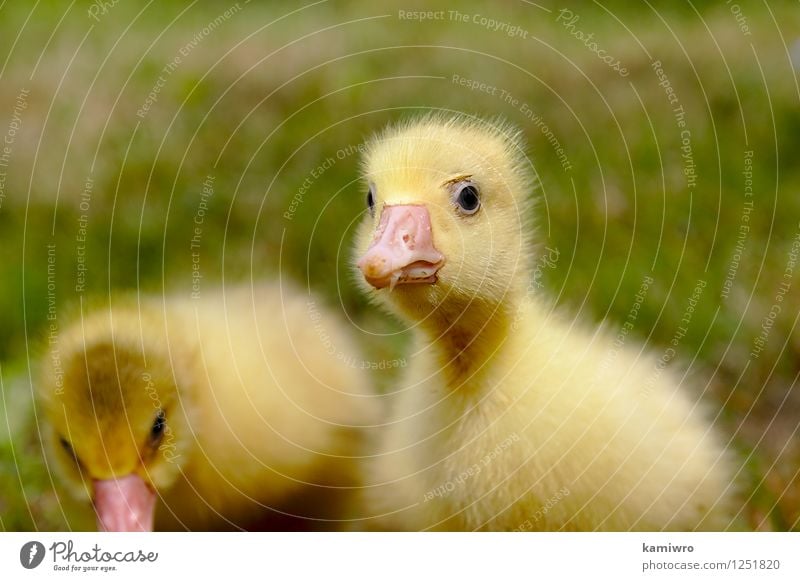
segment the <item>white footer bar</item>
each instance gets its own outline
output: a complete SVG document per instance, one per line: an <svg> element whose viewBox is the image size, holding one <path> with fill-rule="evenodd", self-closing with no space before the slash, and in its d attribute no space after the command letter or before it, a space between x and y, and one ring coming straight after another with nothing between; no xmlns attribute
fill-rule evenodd
<svg viewBox="0 0 800 581"><path fill-rule="evenodd" d="M169 575L200 573L226 581L255 575L262 579L401 580L443 579L497 581L508 579L548 579L607 578L611 579L800 580L800 533L491 533L475 534L441 533L148 533L0 533L0 579L87 578L115 580L165 579Z"/></svg>

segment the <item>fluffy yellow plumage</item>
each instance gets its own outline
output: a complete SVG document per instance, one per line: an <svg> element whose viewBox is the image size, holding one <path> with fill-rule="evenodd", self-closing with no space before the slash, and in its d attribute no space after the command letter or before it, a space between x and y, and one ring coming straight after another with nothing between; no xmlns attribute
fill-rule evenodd
<svg viewBox="0 0 800 581"><path fill-rule="evenodd" d="M354 350L337 317L295 287L261 285L206 293L198 301L186 298L148 299L90 313L63 332L59 344L64 376L56 377L54 368L46 367L39 390L47 422L46 439L61 479L74 493L94 500L101 528L148 528L149 494L156 492L155 527L159 529L223 529L240 527L262 529L327 529L350 525L337 519L353 518L352 491L359 483L360 430L373 422L373 403L363 376L346 362L354 359Z"/></svg>
<svg viewBox="0 0 800 581"><path fill-rule="evenodd" d="M404 385L391 395L392 415L381 438L372 491L375 512L384 527L408 529L482 530L675 530L720 529L731 525L732 473L726 453L694 403L667 372L654 378L655 360L631 348L616 349L608 336L579 330L526 291L532 274L530 199L533 175L516 132L506 125L459 117L430 116L389 129L374 139L365 155L364 168L372 211L360 227L355 248L368 295L418 329L415 355Z"/></svg>

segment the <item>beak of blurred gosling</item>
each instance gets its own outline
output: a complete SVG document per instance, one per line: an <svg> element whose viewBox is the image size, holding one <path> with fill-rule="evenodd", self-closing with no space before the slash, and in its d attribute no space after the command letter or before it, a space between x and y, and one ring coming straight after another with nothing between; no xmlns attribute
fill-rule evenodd
<svg viewBox="0 0 800 581"><path fill-rule="evenodd" d="M131 474L121 478L94 481L94 502L97 519L98 530L112 532L144 532L153 530L156 494L141 477L135 474Z"/></svg>

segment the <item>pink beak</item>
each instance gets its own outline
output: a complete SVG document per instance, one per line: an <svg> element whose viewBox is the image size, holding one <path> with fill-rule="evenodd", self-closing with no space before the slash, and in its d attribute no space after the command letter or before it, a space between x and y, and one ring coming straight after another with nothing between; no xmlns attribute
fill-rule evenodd
<svg viewBox="0 0 800 581"><path fill-rule="evenodd" d="M154 517L156 494L138 475L132 474L119 479L99 480L94 480L94 503L97 516L98 530L119 532L152 531Z"/></svg>
<svg viewBox="0 0 800 581"><path fill-rule="evenodd" d="M396 205L384 207L379 225L372 243L364 256L359 260L358 265L368 283L378 289L388 287L392 290L396 284L425 283L431 284L437 281L436 273L444 265L444 256L434 247L430 217L426 207L419 205Z"/></svg>

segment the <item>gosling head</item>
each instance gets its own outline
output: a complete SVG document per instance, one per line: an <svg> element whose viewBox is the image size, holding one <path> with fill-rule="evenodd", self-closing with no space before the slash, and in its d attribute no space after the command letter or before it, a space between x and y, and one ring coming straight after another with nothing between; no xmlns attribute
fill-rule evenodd
<svg viewBox="0 0 800 581"><path fill-rule="evenodd" d="M45 413L47 446L65 485L77 496L91 499L95 508L99 531L152 531L158 489L165 489L177 478L186 455L186 444L190 434L165 343L151 338L158 332L155 321L139 321L135 315L115 312L113 320L108 313L95 313L61 334L59 345L60 366L54 365L50 357L38 389Z"/></svg>
<svg viewBox="0 0 800 581"><path fill-rule="evenodd" d="M496 307L527 282L530 247L530 190L533 178L518 132L506 124L483 121L461 116L450 118L428 116L386 130L370 142L363 162L368 209L356 237L357 266L368 291L379 296L395 311L417 320L440 308L452 307L455 312L472 304L483 304Z"/></svg>

